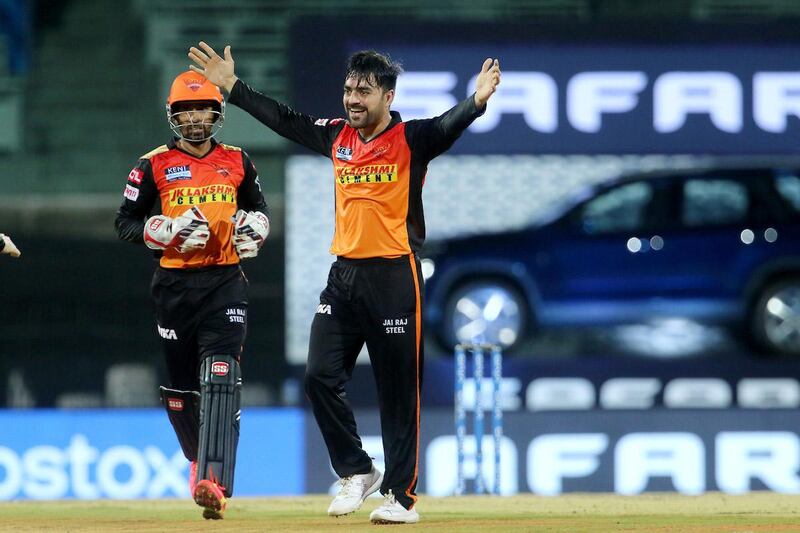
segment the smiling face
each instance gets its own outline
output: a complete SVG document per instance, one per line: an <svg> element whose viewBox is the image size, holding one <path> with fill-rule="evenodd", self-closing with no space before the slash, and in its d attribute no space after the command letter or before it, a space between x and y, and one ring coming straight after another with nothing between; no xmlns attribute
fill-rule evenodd
<svg viewBox="0 0 800 533"><path fill-rule="evenodd" d="M351 127L361 131L363 135L368 136L384 122L388 124L389 116L389 108L394 96L394 89L386 90L376 84L374 77L364 78L348 77L344 84L343 103L348 121Z"/></svg>

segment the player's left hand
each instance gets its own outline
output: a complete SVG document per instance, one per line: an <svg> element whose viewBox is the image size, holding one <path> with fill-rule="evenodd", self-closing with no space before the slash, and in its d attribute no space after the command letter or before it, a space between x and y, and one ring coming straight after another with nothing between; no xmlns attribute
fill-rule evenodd
<svg viewBox="0 0 800 533"><path fill-rule="evenodd" d="M260 248L268 235L270 227L268 218L263 213L256 211L246 212L240 209L236 215L234 222L234 230L233 243L240 258L243 259L256 257Z"/></svg>
<svg viewBox="0 0 800 533"><path fill-rule="evenodd" d="M492 95L497 90L497 86L500 84L501 74L498 59L487 58L484 62L476 80L476 92L474 98L476 106L480 109L483 109Z"/></svg>

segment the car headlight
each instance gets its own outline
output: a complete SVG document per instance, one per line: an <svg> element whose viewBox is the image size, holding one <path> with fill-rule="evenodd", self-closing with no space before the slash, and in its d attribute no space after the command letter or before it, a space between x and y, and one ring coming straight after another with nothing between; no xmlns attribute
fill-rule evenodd
<svg viewBox="0 0 800 533"><path fill-rule="evenodd" d="M432 259L426 258L421 260L421 270L423 278L426 282L430 277L432 277L435 271L435 263Z"/></svg>

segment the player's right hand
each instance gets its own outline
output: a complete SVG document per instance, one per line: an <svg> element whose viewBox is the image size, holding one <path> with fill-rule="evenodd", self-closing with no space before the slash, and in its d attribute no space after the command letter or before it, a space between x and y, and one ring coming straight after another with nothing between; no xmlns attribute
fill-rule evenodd
<svg viewBox="0 0 800 533"><path fill-rule="evenodd" d="M222 57L207 43L200 41L197 47L190 47L188 56L195 64L188 67L192 70L202 75L212 83L230 93L235 83L238 79L234 72L235 65L230 46L225 46Z"/></svg>
<svg viewBox="0 0 800 533"><path fill-rule="evenodd" d="M1 233L0 234L0 242L4 244L2 250L0 254L7 254L15 258L20 257L21 253L9 237Z"/></svg>
<svg viewBox="0 0 800 533"><path fill-rule="evenodd" d="M157 215L149 218L145 224L144 235L145 244L150 248L156 250L165 250L169 248L175 249L182 253L204 248L210 237L210 232L207 219L197 207L193 207L178 217L172 218L162 215Z"/></svg>

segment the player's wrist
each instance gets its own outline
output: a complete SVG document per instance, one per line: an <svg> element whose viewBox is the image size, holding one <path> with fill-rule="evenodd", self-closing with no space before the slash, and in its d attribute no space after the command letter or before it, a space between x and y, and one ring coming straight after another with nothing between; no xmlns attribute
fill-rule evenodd
<svg viewBox="0 0 800 533"><path fill-rule="evenodd" d="M236 83L239 79L235 74L224 80L222 86L226 93L230 94L232 91Z"/></svg>

